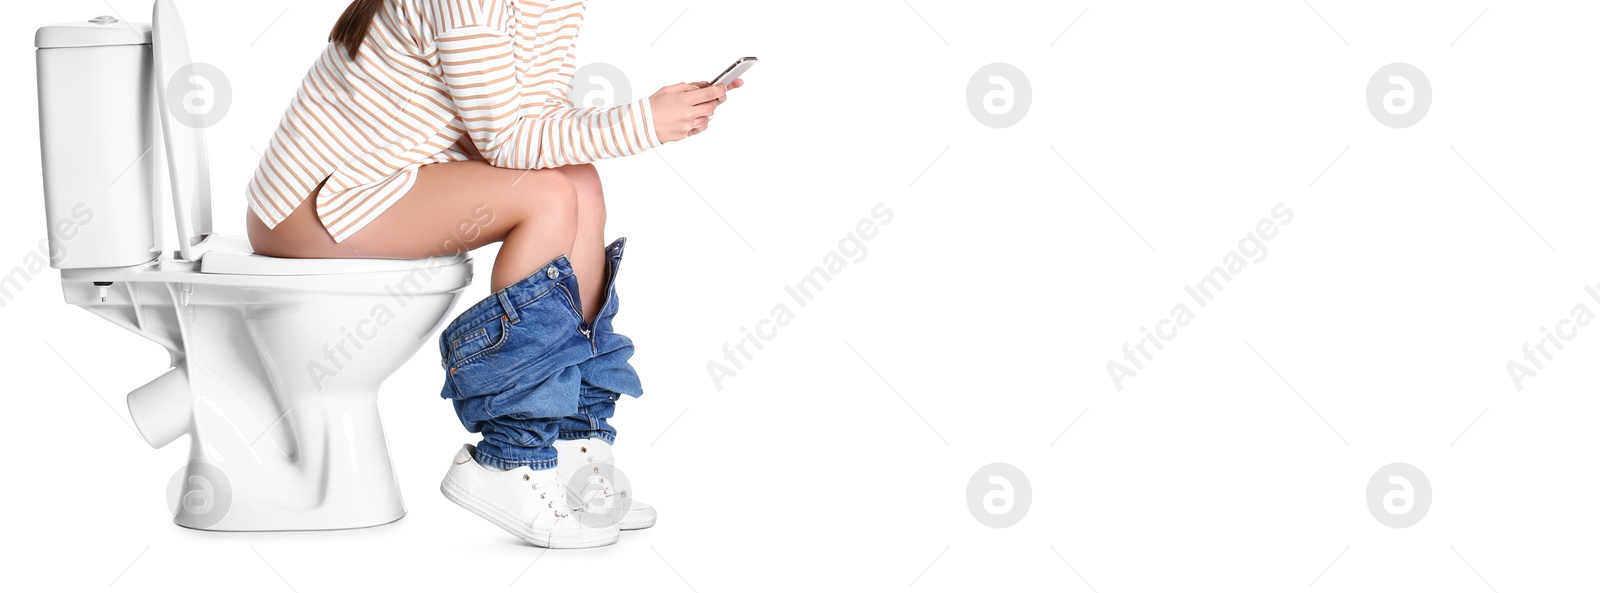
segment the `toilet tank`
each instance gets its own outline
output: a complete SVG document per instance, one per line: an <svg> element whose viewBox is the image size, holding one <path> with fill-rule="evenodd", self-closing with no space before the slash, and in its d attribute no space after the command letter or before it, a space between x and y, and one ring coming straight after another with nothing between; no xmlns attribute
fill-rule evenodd
<svg viewBox="0 0 1600 593"><path fill-rule="evenodd" d="M88 21L56 24L39 29L36 36L39 117L45 202L51 266L58 269L125 267L147 263L160 255L155 236L153 190L157 146L154 123L151 27L146 23L122 22L110 16Z"/></svg>

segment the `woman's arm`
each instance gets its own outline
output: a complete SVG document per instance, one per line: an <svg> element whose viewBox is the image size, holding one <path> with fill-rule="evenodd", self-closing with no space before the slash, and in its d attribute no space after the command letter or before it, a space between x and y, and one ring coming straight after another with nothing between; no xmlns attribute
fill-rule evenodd
<svg viewBox="0 0 1600 593"><path fill-rule="evenodd" d="M444 84L473 143L486 160L497 167L529 169L556 167L636 154L659 145L647 99L608 109L579 109L559 100L547 101L536 115L524 117L520 86L514 60L514 38L503 32L482 25L453 28L435 39ZM556 88L570 86L570 79L555 83Z"/></svg>
<svg viewBox="0 0 1600 593"><path fill-rule="evenodd" d="M515 57L515 39L508 32L510 20L518 17L499 0L436 0L432 11L434 52L446 89L467 132L466 136L484 160L497 167L527 169L552 168L636 154L688 135L719 103L726 89L673 85L651 97L608 109L576 107L568 96L573 69L576 35L555 38L568 44L560 60L541 72L533 72L528 75L555 78L539 112L525 117ZM572 6L573 15L556 15L556 19L582 18L582 4Z"/></svg>

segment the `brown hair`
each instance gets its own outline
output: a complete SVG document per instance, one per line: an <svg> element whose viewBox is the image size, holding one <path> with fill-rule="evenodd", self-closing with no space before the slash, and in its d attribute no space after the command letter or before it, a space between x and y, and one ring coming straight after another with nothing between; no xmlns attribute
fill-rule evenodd
<svg viewBox="0 0 1600 593"><path fill-rule="evenodd" d="M351 59L355 59L372 23L383 5L384 0L353 0L330 32L329 40L343 47Z"/></svg>

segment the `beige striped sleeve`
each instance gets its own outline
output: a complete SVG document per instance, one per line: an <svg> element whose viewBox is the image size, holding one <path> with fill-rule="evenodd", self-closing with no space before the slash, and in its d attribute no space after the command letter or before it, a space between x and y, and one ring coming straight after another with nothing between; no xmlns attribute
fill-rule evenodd
<svg viewBox="0 0 1600 593"><path fill-rule="evenodd" d="M530 116L523 110L521 85L515 64L515 41L504 23L504 3L496 0L437 0L434 42L441 77L471 140L489 163L502 168L531 169L551 168L637 154L662 145L656 134L648 98L611 108L578 108L566 97L572 84L575 39L569 40L567 49L554 72L529 74L549 81L550 92L544 104ZM582 3L575 3L570 10L582 11Z"/></svg>

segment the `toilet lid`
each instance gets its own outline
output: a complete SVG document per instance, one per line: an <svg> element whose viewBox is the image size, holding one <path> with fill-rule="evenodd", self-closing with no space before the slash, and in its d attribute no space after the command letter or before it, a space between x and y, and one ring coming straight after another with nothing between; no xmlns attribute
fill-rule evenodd
<svg viewBox="0 0 1600 593"><path fill-rule="evenodd" d="M203 252L200 256L200 272L204 274L218 274L272 276L345 275L349 274L406 272L461 264L468 261L468 256L462 255L415 260L399 259L326 259L280 258L255 254L244 236L212 235L198 246Z"/></svg>
<svg viewBox="0 0 1600 593"><path fill-rule="evenodd" d="M212 232L210 173L204 123L177 118L175 110L192 108L187 102L190 93L201 92L195 97L209 97L218 82L205 79L190 58L187 33L173 0L156 0L152 16L154 64L159 116L169 171L173 208L181 256L192 262L197 254L195 246Z"/></svg>

